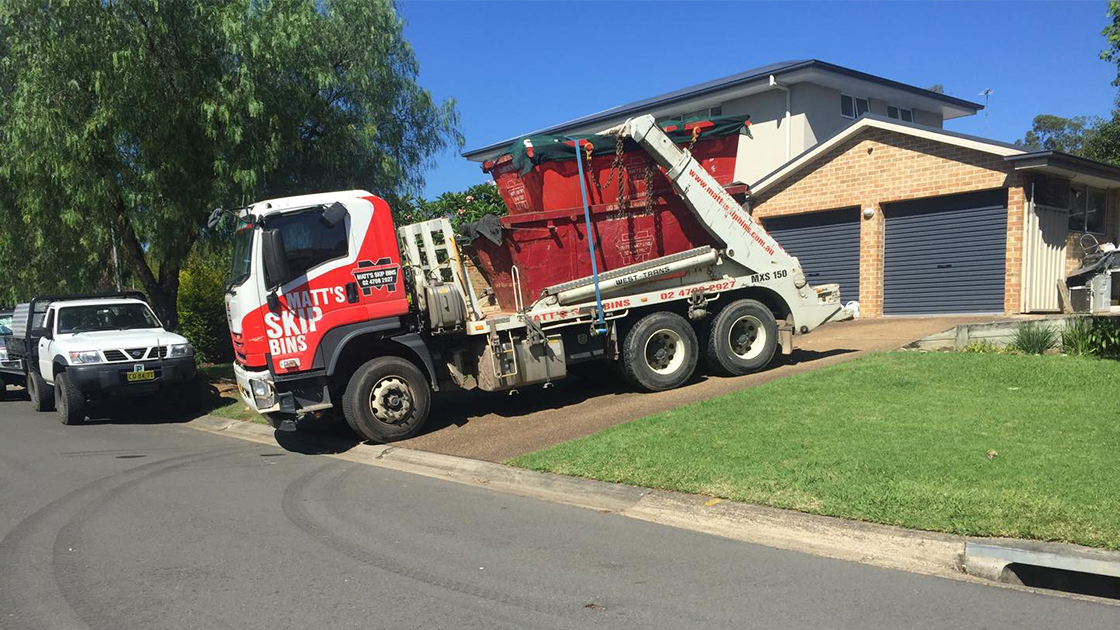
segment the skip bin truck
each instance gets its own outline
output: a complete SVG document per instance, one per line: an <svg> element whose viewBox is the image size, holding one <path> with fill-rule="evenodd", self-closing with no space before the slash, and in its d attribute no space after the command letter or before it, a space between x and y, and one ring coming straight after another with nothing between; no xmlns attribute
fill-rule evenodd
<svg viewBox="0 0 1120 630"><path fill-rule="evenodd" d="M428 417L433 392L453 388L503 391L565 379L573 366L592 361L610 361L637 388L653 392L675 388L690 379L702 354L716 370L735 375L762 369L779 349L790 353L795 335L808 333L827 321L851 317L839 303L839 285L809 286L796 258L789 255L685 149L674 143L649 115L629 120L610 132L649 156L672 185L672 191L715 242L609 270L587 269L584 276L546 288L539 296L519 296L518 308L484 313L448 220L438 219L395 227L387 202L364 191L333 192L257 202L239 212L232 278L226 296L238 387L246 403L282 430L294 429L297 416L336 409L359 436L383 443L416 435ZM587 235L595 232L585 204ZM573 146L577 162L583 149L578 140ZM223 216L220 209L210 216L213 225Z"/></svg>

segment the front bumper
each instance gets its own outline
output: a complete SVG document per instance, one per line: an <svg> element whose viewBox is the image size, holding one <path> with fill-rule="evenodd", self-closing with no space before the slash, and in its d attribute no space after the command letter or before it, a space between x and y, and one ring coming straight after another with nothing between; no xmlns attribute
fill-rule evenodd
<svg viewBox="0 0 1120 630"><path fill-rule="evenodd" d="M279 412L279 405L276 401L274 384L270 372L266 370L254 371L247 370L234 361L233 366L235 377L240 395L247 406L252 410L260 414ZM266 406L267 401L259 402L253 394L253 381L258 381L264 383L272 394L272 404Z"/></svg>
<svg viewBox="0 0 1120 630"><path fill-rule="evenodd" d="M241 397L247 406L258 413L268 415L271 421L280 418L295 419L298 415L330 409L333 405L330 398L323 375L301 375L295 378L287 377L278 382L268 370L251 371L234 362L234 371Z"/></svg>
<svg viewBox="0 0 1120 630"><path fill-rule="evenodd" d="M143 361L124 363L77 365L67 366L66 372L76 387L85 394L107 393L115 395L135 393L146 393L175 386L192 380L196 374L196 367L194 357L183 357L151 361ZM150 381L133 382L127 381L127 374L139 370L143 371L150 370L155 372L155 379Z"/></svg>

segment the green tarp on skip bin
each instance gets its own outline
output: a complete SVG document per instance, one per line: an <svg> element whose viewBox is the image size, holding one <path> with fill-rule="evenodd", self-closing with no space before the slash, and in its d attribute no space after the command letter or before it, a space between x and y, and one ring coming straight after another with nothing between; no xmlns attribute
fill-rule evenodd
<svg viewBox="0 0 1120 630"><path fill-rule="evenodd" d="M614 136L591 134L570 136L554 135L533 135L520 138L512 144L509 150L514 165L522 174L526 173L535 165L550 161L561 161L575 159L575 147L574 140L589 141L593 146L592 156L614 154L616 147L616 141ZM692 139L692 127L695 123L710 122L712 126L704 126L699 139L727 136L741 132L751 138L747 116L722 116L707 118L694 118L681 121L666 121L658 124L674 143L687 145ZM636 143L628 139L623 146L626 151L637 149ZM532 157L527 149L532 146Z"/></svg>

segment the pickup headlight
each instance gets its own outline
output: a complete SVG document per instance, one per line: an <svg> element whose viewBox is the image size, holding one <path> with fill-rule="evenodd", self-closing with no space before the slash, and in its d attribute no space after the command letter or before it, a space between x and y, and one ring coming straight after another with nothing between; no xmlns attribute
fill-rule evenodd
<svg viewBox="0 0 1120 630"><path fill-rule="evenodd" d="M0 339L0 361L8 361L8 353L5 344Z"/></svg>
<svg viewBox="0 0 1120 630"><path fill-rule="evenodd" d="M71 364L86 364L99 363L102 361L100 353L95 350L90 350L86 351L73 351L69 352L69 356Z"/></svg>
<svg viewBox="0 0 1120 630"><path fill-rule="evenodd" d="M193 355L193 350L190 344L171 345L170 348L169 357L174 358L187 357Z"/></svg>

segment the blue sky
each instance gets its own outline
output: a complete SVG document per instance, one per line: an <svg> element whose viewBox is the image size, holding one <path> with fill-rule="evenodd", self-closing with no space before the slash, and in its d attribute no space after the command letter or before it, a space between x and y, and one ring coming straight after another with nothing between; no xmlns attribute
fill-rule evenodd
<svg viewBox="0 0 1120 630"><path fill-rule="evenodd" d="M994 89L987 114L947 122L948 129L1010 142L1022 137L1036 114L1107 115L1118 91L1111 84L1117 69L1097 57L1104 46L1107 2L835 2L813 3L775 2L499 2L404 0L398 6L407 23L405 34L414 47L420 64L420 82L438 98L455 97L468 150L613 106L778 61L812 57L922 87L941 82L948 94L983 104L982 89ZM426 197L487 180L477 165L448 150L426 174Z"/></svg>

